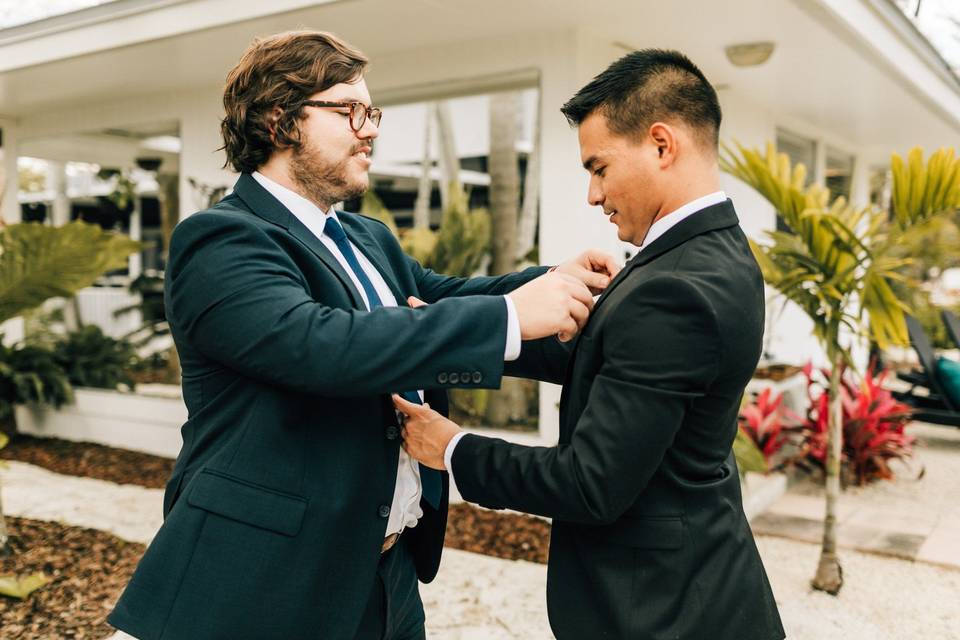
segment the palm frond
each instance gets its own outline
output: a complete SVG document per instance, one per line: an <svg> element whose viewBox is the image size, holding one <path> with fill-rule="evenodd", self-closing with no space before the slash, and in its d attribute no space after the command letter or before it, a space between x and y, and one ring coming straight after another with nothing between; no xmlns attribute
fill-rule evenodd
<svg viewBox="0 0 960 640"><path fill-rule="evenodd" d="M48 298L73 295L77 291L92 284L102 273L124 267L130 254L141 248L141 244L124 236L102 231L101 227L77 221L60 227L52 227L36 223L24 223L9 225L0 232L0 323L40 304Z"/></svg>

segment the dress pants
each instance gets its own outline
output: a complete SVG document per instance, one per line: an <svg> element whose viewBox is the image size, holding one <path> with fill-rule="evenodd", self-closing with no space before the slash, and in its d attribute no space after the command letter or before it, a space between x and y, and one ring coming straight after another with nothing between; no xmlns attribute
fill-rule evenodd
<svg viewBox="0 0 960 640"><path fill-rule="evenodd" d="M373 586L356 640L425 640L426 636L424 627L425 615L418 588L418 582L412 556L407 548L405 539L401 537L397 544L381 556Z"/></svg>
<svg viewBox="0 0 960 640"><path fill-rule="evenodd" d="M426 640L424 624L425 614L419 593L416 572L412 557L402 537L397 544L381 556L371 593L355 640ZM137 640L122 631L118 631L109 640Z"/></svg>

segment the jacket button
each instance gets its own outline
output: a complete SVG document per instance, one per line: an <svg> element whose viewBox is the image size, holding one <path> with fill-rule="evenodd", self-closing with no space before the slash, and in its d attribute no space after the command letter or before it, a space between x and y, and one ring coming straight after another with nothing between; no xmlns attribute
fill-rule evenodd
<svg viewBox="0 0 960 640"><path fill-rule="evenodd" d="M388 440L396 440L401 432L398 427L394 425L388 425L385 431L385 435Z"/></svg>
<svg viewBox="0 0 960 640"><path fill-rule="evenodd" d="M460 380L464 383L470 383L471 379L471 376L469 372L462 372L460 375Z"/></svg>
<svg viewBox="0 0 960 640"><path fill-rule="evenodd" d="M481 373L479 372L473 372L472 377L472 379L473 383L478 384L482 382L483 377Z"/></svg>
<svg viewBox="0 0 960 640"><path fill-rule="evenodd" d="M456 372L451 372L449 375L449 383L452 384L458 384L460 381L460 377L458 373Z"/></svg>
<svg viewBox="0 0 960 640"><path fill-rule="evenodd" d="M442 372L437 375L437 382L440 384L447 384L449 378L448 373L444 372Z"/></svg>
<svg viewBox="0 0 960 640"><path fill-rule="evenodd" d="M378 509L378 514L380 517L385 519L389 517L391 510L389 506L385 505L381 505Z"/></svg>

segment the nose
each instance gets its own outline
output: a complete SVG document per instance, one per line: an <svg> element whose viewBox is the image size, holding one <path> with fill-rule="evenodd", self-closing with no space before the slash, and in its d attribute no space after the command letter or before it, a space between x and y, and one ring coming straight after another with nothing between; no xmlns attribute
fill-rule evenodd
<svg viewBox="0 0 960 640"><path fill-rule="evenodd" d="M592 206L602 206L605 198L602 189L599 184L596 176L592 176L589 184L587 197L588 203Z"/></svg>
<svg viewBox="0 0 960 640"><path fill-rule="evenodd" d="M366 140L367 139L372 140L378 137L379 133L379 127L368 117L365 121L363 127L355 134L358 138Z"/></svg>

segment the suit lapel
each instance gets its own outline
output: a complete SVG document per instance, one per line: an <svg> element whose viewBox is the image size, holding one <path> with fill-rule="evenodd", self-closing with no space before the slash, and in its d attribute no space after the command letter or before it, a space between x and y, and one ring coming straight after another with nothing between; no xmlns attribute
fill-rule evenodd
<svg viewBox="0 0 960 640"><path fill-rule="evenodd" d="M362 221L358 219L357 215L338 211L338 217L353 244L360 250L375 267L387 284L394 296L399 306L406 306L406 297L401 290L389 261L373 235L368 231Z"/></svg>
<svg viewBox="0 0 960 640"><path fill-rule="evenodd" d="M634 269L648 263L697 236L707 232L737 225L739 221L730 199L704 209L678 223L628 261L596 302L591 317L595 314L598 307L608 298L611 293L627 276Z"/></svg>
<svg viewBox="0 0 960 640"><path fill-rule="evenodd" d="M596 316L598 308L629 275L635 269L647 264L696 236L715 230L737 225L739 221L730 199L706 208L689 217L672 227L662 236L641 251L625 264L623 268L608 286L595 304L588 321L588 326ZM580 332L577 336L572 354L568 361L561 398L560 408L561 430L560 437L562 443L569 440L571 430L579 416L567 415L570 387L574 382L572 374L580 348Z"/></svg>
<svg viewBox="0 0 960 640"><path fill-rule="evenodd" d="M243 200L251 212L261 218L284 228L305 246L333 272L347 290L355 307L362 310L366 308L362 298L349 276L329 249L285 207L256 181L253 177L247 174L242 174L234 187L234 193Z"/></svg>

